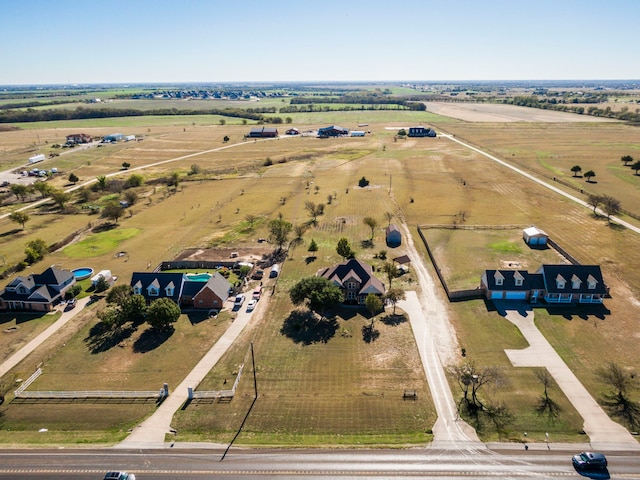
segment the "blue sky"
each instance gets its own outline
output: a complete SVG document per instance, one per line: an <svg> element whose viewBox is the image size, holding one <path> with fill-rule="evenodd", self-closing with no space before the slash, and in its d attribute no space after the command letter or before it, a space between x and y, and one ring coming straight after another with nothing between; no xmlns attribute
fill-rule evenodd
<svg viewBox="0 0 640 480"><path fill-rule="evenodd" d="M640 22L640 1L634 0L438 0L383 1L379 0L263 0L183 0L179 1L115 0L0 0L0 85L61 83L222 82L441 80L640 79L640 55L638 29Z"/></svg>

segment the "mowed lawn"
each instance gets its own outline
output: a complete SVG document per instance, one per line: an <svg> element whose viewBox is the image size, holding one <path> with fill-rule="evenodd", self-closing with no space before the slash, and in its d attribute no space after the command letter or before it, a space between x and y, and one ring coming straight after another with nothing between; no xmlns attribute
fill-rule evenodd
<svg viewBox="0 0 640 480"><path fill-rule="evenodd" d="M408 323L388 325L378 319L375 324L381 335L368 344L361 332L369 314L350 310L340 312L335 326L318 330L308 345L284 328L292 310L287 291L296 281L340 260L334 251L338 238L347 236L360 259L382 265L375 256L384 248L390 258L405 252L389 250L384 244L385 211L412 227L427 223L507 224L538 225L584 263L600 263L613 296L606 304L610 311L604 318L549 312L538 315L540 328L596 397L602 392L593 370L610 359L631 366L640 360L635 348L634 301L640 291L638 236L593 217L587 209L583 209L444 138L397 140L384 123L371 125L371 137L319 140L310 137L251 143L156 168L152 174L163 175L178 167L185 177L176 193L150 186L148 198L137 203L116 229L137 229L141 232L98 257L71 259L61 251L48 256L45 264L62 263L65 268L90 265L95 270L109 268L125 282L133 271L148 269L188 248L221 242L229 246L249 245L268 234L265 223L279 214L297 226L310 220L304 202L326 203L325 213L303 237L304 243L291 250L263 321L247 332L209 376L202 387L217 389L231 382L252 341L256 352L259 397L237 442L251 444L413 444L428 441L435 416ZM556 420L535 414L535 403L542 390L531 369L511 368L503 349L526 347L517 331L481 301L449 305L459 342L478 364L502 366L512 382L508 388L485 393L505 402L516 420L500 438L518 440L524 426L533 438L549 431L558 439L583 441L581 421L558 390L550 391L563 410ZM230 404L192 404L174 420L182 438L227 441L235 434L254 397L251 372L246 369L237 395ZM105 173L128 158L143 163L156 156L160 159L222 144L213 129L192 130L173 129L97 161ZM118 378L128 375L145 386L160 381L162 365L145 380L124 347L115 347L99 360L90 362L76 376L100 387L103 378L94 372L103 365ZM77 410L88 418L86 434L94 424L97 442L108 438L103 429L115 428L119 436L153 410L153 406L101 406L101 416ZM40 406L8 404L0 428L30 428L43 419ZM66 405L56 405L47 418L52 437L76 431ZM448 266L461 283L479 267L471 252ZM513 254L507 247L518 242L510 236L487 241L495 246L487 258L497 260ZM66 353L63 347L47 360L60 372L80 368L64 360ZM182 358L191 352L173 336L161 345ZM372 232L361 220L368 215L378 219L373 248L362 247ZM186 173L193 162L212 174L189 178ZM63 373L45 374L38 382L60 385ZM418 389L418 401L402 401L404 388ZM321 246L312 262L306 248L313 238ZM252 230L243 217L255 214L261 219ZM444 259L451 244L464 251L462 240L442 246ZM72 342L87 349L84 330ZM53 239L52 226L39 229L39 234ZM356 186L364 175L371 183L363 190ZM480 432L487 439L498 438L494 430ZM399 285L415 288L410 276ZM127 412L109 417L109 409ZM119 250L129 253L124 257L113 256ZM60 407L60 423L53 413ZM274 165L263 166L268 157ZM157 363L144 359L144 366Z"/></svg>

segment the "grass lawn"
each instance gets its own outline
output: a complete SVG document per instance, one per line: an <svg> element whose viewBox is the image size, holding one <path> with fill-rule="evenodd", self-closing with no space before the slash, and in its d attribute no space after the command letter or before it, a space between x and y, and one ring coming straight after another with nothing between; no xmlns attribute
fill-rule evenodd
<svg viewBox="0 0 640 480"><path fill-rule="evenodd" d="M53 312L44 314L40 313L27 313L5 312L0 313L0 363L3 362L52 324L60 317L60 312L55 311ZM0 388L0 393L4 393L4 389L9 390L14 386L7 384Z"/></svg>
<svg viewBox="0 0 640 480"><path fill-rule="evenodd" d="M122 242L135 236L140 233L140 230L133 228L115 228L111 230L94 234L85 239L70 245L64 248L63 252L67 257L76 259L81 258L87 258L96 257L111 252L119 246Z"/></svg>

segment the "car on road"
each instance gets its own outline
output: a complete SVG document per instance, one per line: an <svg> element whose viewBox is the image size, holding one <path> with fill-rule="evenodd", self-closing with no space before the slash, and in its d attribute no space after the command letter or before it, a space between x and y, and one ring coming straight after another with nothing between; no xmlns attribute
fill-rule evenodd
<svg viewBox="0 0 640 480"><path fill-rule="evenodd" d="M115 471L111 471L106 473L103 480L135 480L136 476L132 473L123 472Z"/></svg>
<svg viewBox="0 0 640 480"><path fill-rule="evenodd" d="M576 470L588 471L592 471L603 470L607 468L607 460L604 454L600 453L590 452L583 452L578 454L577 454L572 457L572 462Z"/></svg>
<svg viewBox="0 0 640 480"><path fill-rule="evenodd" d="M253 299L248 302L246 310L249 312L255 309L255 308L257 304L257 300Z"/></svg>

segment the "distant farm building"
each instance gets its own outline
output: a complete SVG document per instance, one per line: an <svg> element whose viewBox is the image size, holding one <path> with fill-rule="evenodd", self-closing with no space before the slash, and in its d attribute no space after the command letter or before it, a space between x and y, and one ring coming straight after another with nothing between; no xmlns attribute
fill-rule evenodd
<svg viewBox="0 0 640 480"><path fill-rule="evenodd" d="M422 126L418 126L414 127L409 127L408 137L436 137L436 132L430 128L426 128Z"/></svg>
<svg viewBox="0 0 640 480"><path fill-rule="evenodd" d="M69 144L80 144L87 143L91 142L91 136L83 133L78 133L80 134L75 134L67 135L66 138L66 143Z"/></svg>
<svg viewBox="0 0 640 480"><path fill-rule="evenodd" d="M523 238L526 243L531 246L543 246L547 244L549 238L548 234L534 226L532 226L523 230Z"/></svg>
<svg viewBox="0 0 640 480"><path fill-rule="evenodd" d="M402 242L402 235L399 229L396 225L392 224L386 228L386 242L388 246L392 248L399 247Z"/></svg>
<svg viewBox="0 0 640 480"><path fill-rule="evenodd" d="M318 136L324 138L329 137L344 136L349 134L349 130L339 126L334 125L318 129Z"/></svg>
<svg viewBox="0 0 640 480"><path fill-rule="evenodd" d="M256 127L252 128L248 136L252 138L265 138L276 137L278 136L278 132L277 128L273 127Z"/></svg>
<svg viewBox="0 0 640 480"><path fill-rule="evenodd" d="M116 143L121 141L124 139L124 135L121 133L114 133L116 134L112 134L104 136L102 140L103 143Z"/></svg>
<svg viewBox="0 0 640 480"><path fill-rule="evenodd" d="M42 161L46 158L44 154L40 154L33 156L28 159L30 164L37 163Z"/></svg>

